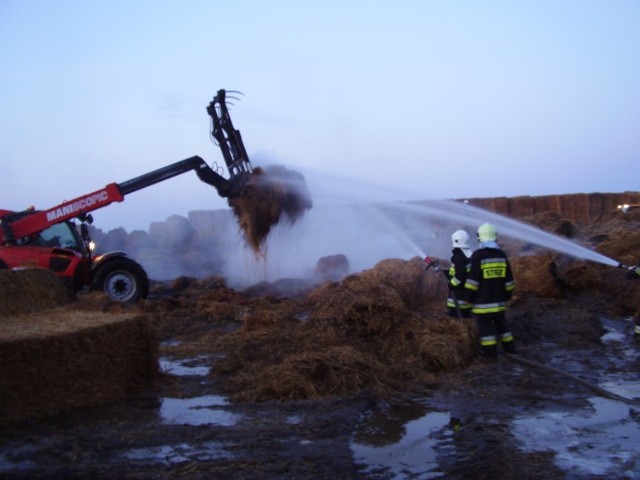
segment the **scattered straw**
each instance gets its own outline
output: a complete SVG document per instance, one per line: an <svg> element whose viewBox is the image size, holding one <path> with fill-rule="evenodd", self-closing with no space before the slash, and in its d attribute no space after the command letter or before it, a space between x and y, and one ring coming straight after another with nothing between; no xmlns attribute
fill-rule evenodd
<svg viewBox="0 0 640 480"><path fill-rule="evenodd" d="M289 222L296 222L312 205L303 175L279 166L274 166L266 169L258 168L254 169L248 184L244 187L240 196L227 200L243 232L245 239L251 248L258 254L272 227L279 223L284 215Z"/></svg>

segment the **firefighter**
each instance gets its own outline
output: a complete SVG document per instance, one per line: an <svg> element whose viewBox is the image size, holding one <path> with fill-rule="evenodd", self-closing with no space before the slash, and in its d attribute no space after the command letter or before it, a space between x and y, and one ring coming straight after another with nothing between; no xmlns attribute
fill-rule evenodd
<svg viewBox="0 0 640 480"><path fill-rule="evenodd" d="M470 269L470 259L472 252L470 245L470 235L464 230L457 230L451 236L453 250L452 248L451 264L448 273L448 288L447 309L449 316L456 317L460 315L464 318L470 318L472 305L465 300L465 291L464 287L468 272Z"/></svg>
<svg viewBox="0 0 640 480"><path fill-rule="evenodd" d="M495 227L488 223L480 225L477 231L479 245L477 250L472 254L470 261L470 270L464 286L467 295L466 299L472 304L472 310L477 320L482 355L492 358L497 357L499 341L505 353L516 353L514 340L505 315L507 303L511 298L515 285L511 267L507 256L497 243L497 237Z"/></svg>
<svg viewBox="0 0 640 480"><path fill-rule="evenodd" d="M640 306L636 311L633 317L634 325L634 337L640 339ZM635 266L637 267L632 267L628 275L630 279L636 279L640 277L640 266Z"/></svg>

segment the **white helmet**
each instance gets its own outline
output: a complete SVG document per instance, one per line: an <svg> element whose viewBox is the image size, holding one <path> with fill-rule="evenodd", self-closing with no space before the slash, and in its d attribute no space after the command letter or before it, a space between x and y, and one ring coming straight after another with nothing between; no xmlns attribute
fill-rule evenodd
<svg viewBox="0 0 640 480"><path fill-rule="evenodd" d="M470 249L470 237L468 233L464 230L458 230L453 233L451 237L452 239L452 246L463 249Z"/></svg>

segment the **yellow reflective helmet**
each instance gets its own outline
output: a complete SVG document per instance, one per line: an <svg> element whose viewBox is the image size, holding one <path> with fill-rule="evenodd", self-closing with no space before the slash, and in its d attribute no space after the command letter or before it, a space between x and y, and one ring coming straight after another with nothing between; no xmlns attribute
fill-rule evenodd
<svg viewBox="0 0 640 480"><path fill-rule="evenodd" d="M480 226L477 231L478 239L480 243L491 241L495 241L497 237L496 231L494 226L488 223L485 223Z"/></svg>

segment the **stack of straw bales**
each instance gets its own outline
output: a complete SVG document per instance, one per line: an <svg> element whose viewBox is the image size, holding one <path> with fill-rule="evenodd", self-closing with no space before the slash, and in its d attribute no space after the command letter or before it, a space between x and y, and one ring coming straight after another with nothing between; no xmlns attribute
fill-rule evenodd
<svg viewBox="0 0 640 480"><path fill-rule="evenodd" d="M96 405L115 400L152 383L158 375L157 344L153 333L144 317L130 313L113 314L75 309L72 296L49 271L33 269L21 271L0 271L0 420L0 424L62 413L80 407Z"/></svg>

